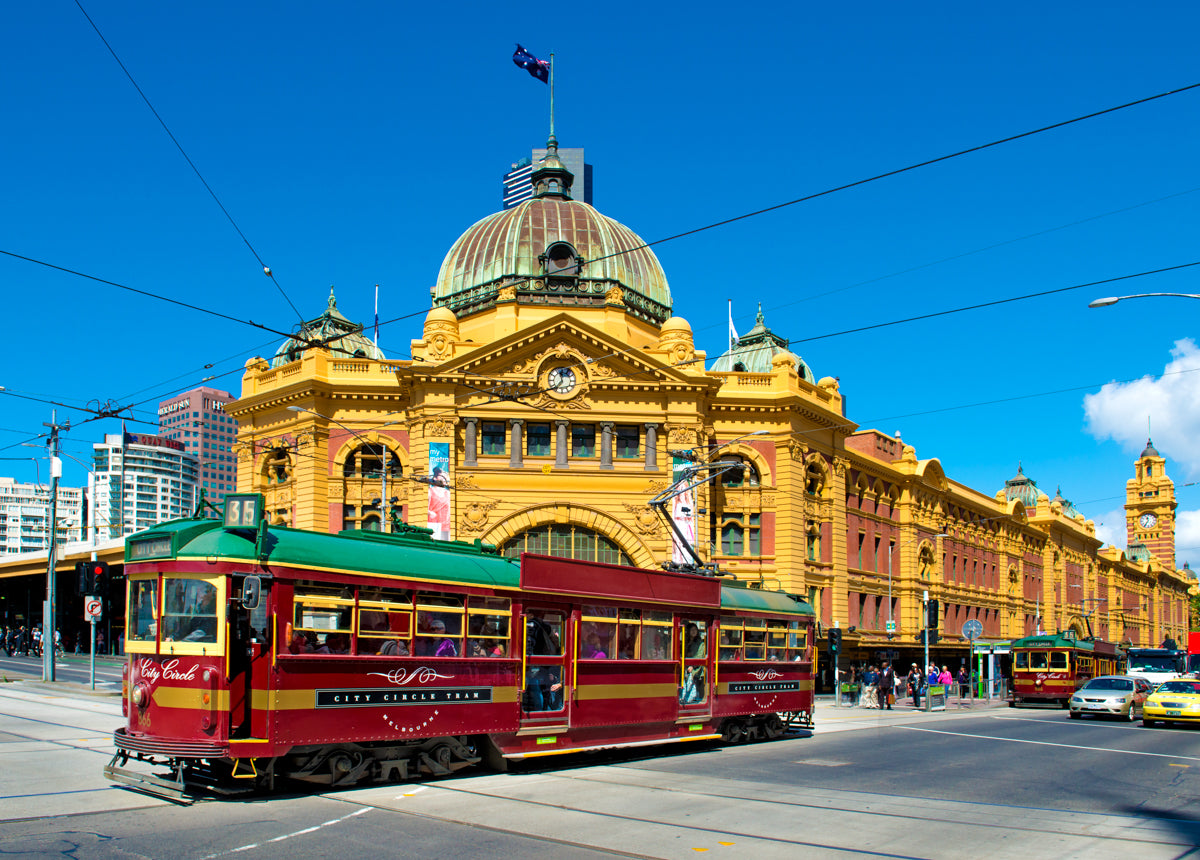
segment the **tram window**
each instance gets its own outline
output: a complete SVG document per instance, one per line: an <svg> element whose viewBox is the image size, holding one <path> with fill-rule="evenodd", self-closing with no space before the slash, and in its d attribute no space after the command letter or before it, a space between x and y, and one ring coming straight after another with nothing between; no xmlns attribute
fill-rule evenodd
<svg viewBox="0 0 1200 860"><path fill-rule="evenodd" d="M1068 653L1063 651L1050 652L1050 657L1049 668L1052 670L1066 671L1068 668Z"/></svg>
<svg viewBox="0 0 1200 860"><path fill-rule="evenodd" d="M164 577L164 605L162 638L164 642L182 642L215 643L217 639L217 588L215 583L202 580Z"/></svg>
<svg viewBox="0 0 1200 860"><path fill-rule="evenodd" d="M671 659L671 634L673 619L670 613L650 611L643 612L641 632L641 660L664 660Z"/></svg>
<svg viewBox="0 0 1200 860"><path fill-rule="evenodd" d="M539 610L531 610L526 618L525 643L525 651L527 655L542 656L561 656L563 652L562 645L562 616L558 613L545 613Z"/></svg>
<svg viewBox="0 0 1200 860"><path fill-rule="evenodd" d="M1014 668L1017 669L1025 670L1029 668L1028 652L1019 651L1014 654Z"/></svg>
<svg viewBox="0 0 1200 860"><path fill-rule="evenodd" d="M789 659L793 661L804 661L808 656L807 629L802 627L800 622L792 621L788 623L789 631L788 635L789 653Z"/></svg>
<svg viewBox="0 0 1200 860"><path fill-rule="evenodd" d="M718 652L719 660L736 660L740 658L743 641L743 620L736 618L729 617L721 619Z"/></svg>
<svg viewBox="0 0 1200 860"><path fill-rule="evenodd" d="M637 659L641 649L642 638L641 633L642 610L631 608L620 608L618 612L619 618L617 655L618 659Z"/></svg>
<svg viewBox="0 0 1200 860"><path fill-rule="evenodd" d="M152 642L156 639L158 611L158 583L156 578L148 580L135 580L130 583L130 598L127 621L127 641L145 641Z"/></svg>
<svg viewBox="0 0 1200 860"><path fill-rule="evenodd" d="M1030 652L1030 668L1034 670L1045 670L1047 667L1047 656L1046 652Z"/></svg>
<svg viewBox="0 0 1200 860"><path fill-rule="evenodd" d="M501 598L477 598L473 597L469 599L468 616L468 656L501 657L508 656L508 645L510 633L511 607L508 600Z"/></svg>
<svg viewBox="0 0 1200 860"><path fill-rule="evenodd" d="M458 597L429 594L418 594L416 599L417 619L416 641L414 653L418 656L443 657L460 655L463 630L463 600Z"/></svg>
<svg viewBox="0 0 1200 860"><path fill-rule="evenodd" d="M769 627L767 644L768 650L767 659L775 661L785 661L787 657L787 630L783 623L772 621Z"/></svg>
<svg viewBox="0 0 1200 860"><path fill-rule="evenodd" d="M705 658L707 651L707 629L703 622L685 620L680 624L683 631L683 640L684 658L689 659Z"/></svg>
<svg viewBox="0 0 1200 860"><path fill-rule="evenodd" d="M743 651L744 659L749 660L763 660L765 655L766 633L766 629L755 629L748 626L744 633L744 642Z"/></svg>
<svg viewBox="0 0 1200 860"><path fill-rule="evenodd" d="M614 658L617 627L617 608L597 605L584 605L582 609L579 648L579 658L601 660Z"/></svg>

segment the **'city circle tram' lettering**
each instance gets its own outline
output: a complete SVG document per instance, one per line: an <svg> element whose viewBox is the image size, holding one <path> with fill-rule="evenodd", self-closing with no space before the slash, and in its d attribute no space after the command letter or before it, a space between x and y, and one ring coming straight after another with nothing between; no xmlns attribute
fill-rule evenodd
<svg viewBox="0 0 1200 860"><path fill-rule="evenodd" d="M350 689L316 690L316 708L364 707L404 705L425 705L487 703L492 702L492 687L459 687L406 690L386 689Z"/></svg>
<svg viewBox="0 0 1200 860"><path fill-rule="evenodd" d="M800 690L800 681L768 681L764 682L730 682L729 687L729 693L756 693L794 691Z"/></svg>

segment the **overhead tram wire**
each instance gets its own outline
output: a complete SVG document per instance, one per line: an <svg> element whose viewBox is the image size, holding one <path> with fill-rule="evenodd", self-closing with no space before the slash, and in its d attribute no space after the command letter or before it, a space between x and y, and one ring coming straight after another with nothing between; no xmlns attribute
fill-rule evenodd
<svg viewBox="0 0 1200 860"><path fill-rule="evenodd" d="M593 263L622 256L668 242L830 195L925 167L1088 120L1171 96L1200 88L1198 82L1023 132L895 169L730 218L585 261ZM424 310L403 315L379 324L383 326L429 312ZM515 277L513 283L533 281L534 276ZM338 335L326 340L330 342L346 335Z"/></svg>
<svg viewBox="0 0 1200 860"><path fill-rule="evenodd" d="M178 150L247 247L285 300L302 323L306 321L278 282L269 266L265 263L194 163L141 88L96 24L78 0L74 0L77 6L104 45Z"/></svg>
<svg viewBox="0 0 1200 860"><path fill-rule="evenodd" d="M619 256L665 243L823 197L994 147L1019 140L1164 98L1200 88L1199 82L1072 118L916 163L800 197L747 213L666 237L589 261L594 262Z"/></svg>

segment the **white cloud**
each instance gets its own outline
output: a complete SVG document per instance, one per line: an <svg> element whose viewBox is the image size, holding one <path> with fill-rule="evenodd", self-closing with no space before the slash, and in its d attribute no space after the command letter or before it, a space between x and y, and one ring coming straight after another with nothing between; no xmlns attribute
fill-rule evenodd
<svg viewBox="0 0 1200 860"><path fill-rule="evenodd" d="M1197 561L1200 561L1200 511L1176 511L1176 567L1182 568L1184 562L1190 562L1190 566L1193 570L1197 569Z"/></svg>
<svg viewBox="0 0 1200 860"><path fill-rule="evenodd" d="M1180 466L1189 478L1200 474L1200 446L1195 445L1195 439L1200 436L1200 349L1192 339L1183 339L1176 342L1171 352L1172 358L1159 377L1145 377L1128 383L1114 382L1105 385L1096 393L1083 396L1088 432L1099 440L1111 439L1118 442L1126 451L1136 454L1144 447L1147 436L1147 418L1155 447L1164 457Z"/></svg>
<svg viewBox="0 0 1200 860"><path fill-rule="evenodd" d="M1111 545L1125 550L1127 537L1126 514L1124 508L1118 508L1095 517L1094 521L1096 525L1097 537L1107 545Z"/></svg>

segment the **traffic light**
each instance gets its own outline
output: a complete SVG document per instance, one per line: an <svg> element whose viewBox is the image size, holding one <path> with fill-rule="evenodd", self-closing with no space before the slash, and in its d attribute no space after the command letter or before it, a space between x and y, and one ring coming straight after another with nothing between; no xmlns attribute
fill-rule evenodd
<svg viewBox="0 0 1200 860"><path fill-rule="evenodd" d="M110 575L108 563L96 561L82 561L76 563L77 588L79 595L107 596L109 587Z"/></svg>
<svg viewBox="0 0 1200 860"><path fill-rule="evenodd" d="M936 634L939 624L939 604L938 600L934 599L927 602L926 623L926 627Z"/></svg>
<svg viewBox="0 0 1200 860"><path fill-rule="evenodd" d="M830 652L839 652L841 647L842 633L841 629L837 628L830 628L828 631L828 644Z"/></svg>

